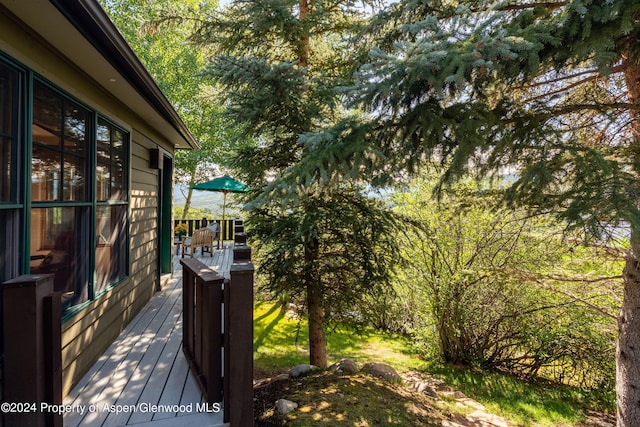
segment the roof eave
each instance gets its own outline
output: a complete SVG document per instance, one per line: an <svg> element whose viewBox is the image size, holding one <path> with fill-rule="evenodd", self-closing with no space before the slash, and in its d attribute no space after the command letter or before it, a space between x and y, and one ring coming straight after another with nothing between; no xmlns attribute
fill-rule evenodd
<svg viewBox="0 0 640 427"><path fill-rule="evenodd" d="M191 149L200 149L199 145L176 111L126 41L122 35L96 0L79 0L72 2L61 0L49 0L72 24L112 65L156 110L160 115L172 125Z"/></svg>

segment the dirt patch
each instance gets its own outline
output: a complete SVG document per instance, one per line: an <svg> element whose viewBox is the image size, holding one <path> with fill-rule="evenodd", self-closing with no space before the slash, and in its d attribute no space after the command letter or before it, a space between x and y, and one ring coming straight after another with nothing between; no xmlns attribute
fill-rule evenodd
<svg viewBox="0 0 640 427"><path fill-rule="evenodd" d="M276 380L262 384L254 389L255 427L290 426L306 426L316 423L322 423L333 426L369 426L373 425L404 426L412 425L431 426L441 426L442 420L447 418L440 410L433 406L433 402L423 395L405 387L363 374L350 376L329 372L321 372L301 378ZM280 397L296 402L299 406L296 411L283 416L275 411L275 403Z"/></svg>

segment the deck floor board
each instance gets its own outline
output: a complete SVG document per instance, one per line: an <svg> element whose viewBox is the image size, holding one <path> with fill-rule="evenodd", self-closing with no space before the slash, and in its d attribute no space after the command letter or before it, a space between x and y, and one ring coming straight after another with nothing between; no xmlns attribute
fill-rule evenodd
<svg viewBox="0 0 640 427"><path fill-rule="evenodd" d="M186 426L213 427L224 426L221 413L198 412L203 402L201 393L181 350L182 332L182 278L180 256L174 256L174 274L163 290L155 294L148 303L68 395L63 402L68 405L97 405L96 412L70 412L64 416L64 427L96 426L113 427L133 425L141 427ZM213 256L196 252L196 258L228 278L233 255L232 247L228 243L224 250L215 250ZM142 410L119 412L103 410L112 405L121 408L144 408Z"/></svg>

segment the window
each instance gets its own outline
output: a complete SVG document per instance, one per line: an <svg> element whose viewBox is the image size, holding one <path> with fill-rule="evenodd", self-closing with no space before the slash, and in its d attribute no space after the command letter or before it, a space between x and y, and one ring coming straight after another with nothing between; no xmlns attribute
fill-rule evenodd
<svg viewBox="0 0 640 427"><path fill-rule="evenodd" d="M31 201L30 269L32 273L54 273L54 290L63 292L63 301L67 307L89 300L89 260L86 255L90 246L89 220L92 207L88 192L89 161L91 130L91 114L87 109L71 101L37 80L33 86Z"/></svg>
<svg viewBox="0 0 640 427"><path fill-rule="evenodd" d="M128 228L130 134L88 107L78 102L4 56L0 56L0 283L26 273L54 274L54 289L62 292L66 313L72 313L128 276L129 251ZM25 123L26 106L32 106L30 123ZM30 229L24 230L25 223Z"/></svg>
<svg viewBox="0 0 640 427"><path fill-rule="evenodd" d="M30 271L34 273L54 273L54 289L62 292L66 309L92 300L128 275L128 133L40 81L34 81L33 92L31 202Z"/></svg>
<svg viewBox="0 0 640 427"><path fill-rule="evenodd" d="M126 277L127 273L127 252L126 248L127 236L128 180L126 163L128 135L124 132L100 117L98 122L96 146L97 152L96 183L96 190L98 203L96 218L97 243L96 252L96 294L102 291L110 285Z"/></svg>
<svg viewBox="0 0 640 427"><path fill-rule="evenodd" d="M20 110L20 90L23 73L7 64L0 62L0 283L18 275L19 255L15 249L19 245L17 241L20 209L17 190L19 185L18 176L20 171L17 152L18 144L18 129Z"/></svg>
<svg viewBox="0 0 640 427"><path fill-rule="evenodd" d="M39 83L34 84L32 138L33 142L32 183L32 201L88 201L86 180L88 163L87 158L87 140L90 130L90 115L89 111L72 102L67 100L52 90Z"/></svg>

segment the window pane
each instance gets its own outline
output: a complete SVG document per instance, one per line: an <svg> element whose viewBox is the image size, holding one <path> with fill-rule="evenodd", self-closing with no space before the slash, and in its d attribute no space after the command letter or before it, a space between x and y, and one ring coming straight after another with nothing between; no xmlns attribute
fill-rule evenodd
<svg viewBox="0 0 640 427"><path fill-rule="evenodd" d="M124 206L99 206L97 212L97 222L96 226L97 234L96 263L96 293L100 292L109 286L126 277L127 271L126 212L128 207Z"/></svg>
<svg viewBox="0 0 640 427"><path fill-rule="evenodd" d="M54 201L59 200L60 192L60 183L62 175L61 162L61 152L44 147L33 145L32 173L32 201Z"/></svg>
<svg viewBox="0 0 640 427"><path fill-rule="evenodd" d="M97 196L97 201L118 200L127 200L128 196L128 184L126 151L128 138L128 134L114 126L99 118L98 123L97 140L98 171L96 177L98 191Z"/></svg>
<svg viewBox="0 0 640 427"><path fill-rule="evenodd" d="M34 143L38 143L55 147L61 147L62 99L58 94L48 88L36 83L34 87L32 139Z"/></svg>
<svg viewBox="0 0 640 427"><path fill-rule="evenodd" d="M14 126L14 113L16 108L15 89L17 82L18 72L0 62L0 134L7 135L13 134Z"/></svg>
<svg viewBox="0 0 640 427"><path fill-rule="evenodd" d="M19 73L15 70L4 64L0 63L0 202L6 202L11 201L11 178L14 166L12 147L14 142L16 127L16 115L19 105L16 93L19 83L18 79Z"/></svg>
<svg viewBox="0 0 640 427"><path fill-rule="evenodd" d="M17 238L18 220L18 210L0 210L0 283L18 276L18 258L19 254L16 249L20 243Z"/></svg>
<svg viewBox="0 0 640 427"><path fill-rule="evenodd" d="M64 159L64 175L63 200L68 201L81 201L85 200L84 194L85 190L85 176L86 170L84 158L71 155L65 154Z"/></svg>
<svg viewBox="0 0 640 427"><path fill-rule="evenodd" d="M11 186L12 160L12 139L0 136L0 202L7 202L11 200Z"/></svg>
<svg viewBox="0 0 640 427"><path fill-rule="evenodd" d="M74 105L70 104L65 106L65 134L64 149L68 152L75 152L78 154L84 154L85 150L85 138L88 132L89 114L87 111Z"/></svg>
<svg viewBox="0 0 640 427"><path fill-rule="evenodd" d="M88 299L88 266L86 254L88 246L87 235L87 208L65 207L54 207L52 208L34 208L31 212L31 237L30 270L32 274L54 274L54 289L63 293L63 302L66 306L75 305Z"/></svg>

